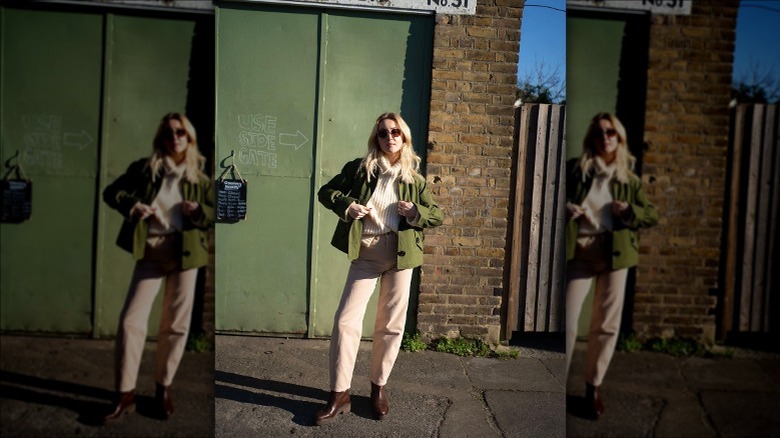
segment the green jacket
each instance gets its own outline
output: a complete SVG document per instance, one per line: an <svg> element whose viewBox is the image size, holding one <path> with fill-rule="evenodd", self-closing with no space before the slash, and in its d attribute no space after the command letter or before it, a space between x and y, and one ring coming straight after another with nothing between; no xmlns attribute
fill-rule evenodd
<svg viewBox="0 0 780 438"><path fill-rule="evenodd" d="M334 177L319 190L318 199L324 206L332 211L340 218L331 241L332 245L348 255L350 261L359 257L363 227L363 220L344 220L346 209L354 202L363 205L367 204L376 186L377 178L372 178L371 183L367 182L365 169L360 168L361 158L347 163L339 174ZM423 244L424 240L423 229L441 225L443 217L442 212L432 198L425 179L421 176L417 175L413 184L398 182L399 200L415 203L420 216L417 226L413 227L405 220L399 221L397 269L410 269L421 265L423 261Z"/></svg>
<svg viewBox="0 0 780 438"><path fill-rule="evenodd" d="M116 244L131 253L136 260L143 259L149 224L148 220L137 220L130 217L130 211L137 201L149 205L153 202L161 186L163 177L159 177L152 183L151 169L146 166L147 159L142 159L132 163L124 174L104 189L103 199L110 206L122 214L124 219ZM183 226L181 244L181 270L203 267L208 261L208 229L213 222L214 212L214 188L210 179L204 178L194 184L183 178L180 185L183 200L196 202L201 206L199 218L183 218Z"/></svg>
<svg viewBox="0 0 780 438"><path fill-rule="evenodd" d="M646 228L657 224L659 216L657 211L647 198L642 186L641 180L635 175L631 174L628 183L620 183L614 178L611 182L611 192L613 199L623 201L628 203L632 212L631 219L627 224L620 220L615 220L613 224L614 230L610 235L612 260L611 264L612 270L629 268L637 265L639 252L639 240L637 232L638 228ZM576 164L577 160L573 159L567 163L567 201L579 205L583 202L590 189L593 180L591 176L583 182L581 170ZM566 261L574 258L579 225L579 220L568 220L566 226Z"/></svg>

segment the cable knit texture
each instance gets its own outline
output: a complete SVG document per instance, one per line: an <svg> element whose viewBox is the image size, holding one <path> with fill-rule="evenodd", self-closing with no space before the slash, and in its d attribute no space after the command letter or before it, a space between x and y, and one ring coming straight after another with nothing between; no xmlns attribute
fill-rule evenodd
<svg viewBox="0 0 780 438"><path fill-rule="evenodd" d="M615 172L616 168L614 162L608 165L599 157L594 158L594 167L595 175L593 179L592 185L582 205L585 209L584 217L580 220L579 235L594 235L613 230L613 217L611 204L613 200L610 182Z"/></svg>
<svg viewBox="0 0 780 438"><path fill-rule="evenodd" d="M180 184L185 168L184 163L176 165L170 157L165 157L163 163L165 174L159 191L151 206L156 209L149 226L149 234L153 235L158 234L168 234L182 230L182 218L181 207L182 197L180 189Z"/></svg>
<svg viewBox="0 0 780 438"><path fill-rule="evenodd" d="M372 210L370 214L365 217L363 235L375 235L384 234L390 232L398 232L400 216L397 212L398 194L398 186L397 181L400 170L400 163L392 166L383 156L378 162L378 174L377 185L367 205Z"/></svg>

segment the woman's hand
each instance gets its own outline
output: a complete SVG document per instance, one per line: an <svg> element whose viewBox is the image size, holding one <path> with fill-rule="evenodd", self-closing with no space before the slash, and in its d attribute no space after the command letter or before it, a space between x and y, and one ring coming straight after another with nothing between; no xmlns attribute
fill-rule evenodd
<svg viewBox="0 0 780 438"><path fill-rule="evenodd" d="M155 214L156 208L150 206L146 204L140 202L136 202L136 204L131 208L130 215L132 217L140 220L144 220Z"/></svg>
<svg viewBox="0 0 780 438"><path fill-rule="evenodd" d="M181 212L184 217L193 218L199 215L200 206L197 202L193 201L182 201L181 206Z"/></svg>
<svg viewBox="0 0 780 438"><path fill-rule="evenodd" d="M414 219L417 217L418 213L417 207L414 203L406 201L398 201L397 206L397 213L400 215L409 219Z"/></svg>
<svg viewBox="0 0 780 438"><path fill-rule="evenodd" d="M353 202L348 208L347 211L348 215L353 219L360 219L369 214L373 210L370 208Z"/></svg>
<svg viewBox="0 0 780 438"><path fill-rule="evenodd" d="M623 220L627 220L630 217L631 211L629 204L627 202L616 200L612 201L612 211L613 215Z"/></svg>
<svg viewBox="0 0 780 438"><path fill-rule="evenodd" d="M587 211L581 206L567 201L566 206L566 210L567 216L569 220L575 220L584 215Z"/></svg>

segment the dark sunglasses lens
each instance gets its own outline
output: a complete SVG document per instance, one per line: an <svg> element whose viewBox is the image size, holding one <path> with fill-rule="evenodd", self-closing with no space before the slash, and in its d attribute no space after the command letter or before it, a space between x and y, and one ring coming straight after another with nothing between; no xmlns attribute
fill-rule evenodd
<svg viewBox="0 0 780 438"><path fill-rule="evenodd" d="M603 130L598 130L594 131L592 137L598 139L602 138L605 135L609 137L613 137L617 135L617 131L615 129L609 128L611 129Z"/></svg>
<svg viewBox="0 0 780 438"><path fill-rule="evenodd" d="M165 138L178 137L184 137L186 134L186 130L181 128L179 128L174 130L168 129L166 129L164 133L165 137Z"/></svg>
<svg viewBox="0 0 780 438"><path fill-rule="evenodd" d="M394 136L392 137L397 137L401 135L401 130L397 128L394 128L390 130L385 129L381 129L378 131L377 136L382 139L387 138L388 134Z"/></svg>

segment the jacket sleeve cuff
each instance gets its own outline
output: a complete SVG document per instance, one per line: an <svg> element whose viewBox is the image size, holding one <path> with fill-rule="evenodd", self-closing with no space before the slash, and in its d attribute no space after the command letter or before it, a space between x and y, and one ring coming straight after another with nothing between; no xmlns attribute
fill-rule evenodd
<svg viewBox="0 0 780 438"><path fill-rule="evenodd" d="M420 228L419 224L422 216L421 215L420 210L418 207L417 215L413 218L411 219L407 217L406 220L407 222L410 226Z"/></svg>
<svg viewBox="0 0 780 438"><path fill-rule="evenodd" d="M343 196L336 200L334 205L333 210L337 215L345 221L349 221L347 214L347 210L352 204L356 202L354 198Z"/></svg>
<svg viewBox="0 0 780 438"><path fill-rule="evenodd" d="M121 204L120 203L120 208L122 213L126 218L131 219L133 218L136 211L140 202L141 201L134 198L125 198Z"/></svg>
<svg viewBox="0 0 780 438"><path fill-rule="evenodd" d="M353 201L346 209L345 208L343 213L340 217L340 219L344 222L350 222L349 212L349 208L354 203Z"/></svg>

